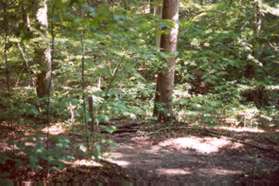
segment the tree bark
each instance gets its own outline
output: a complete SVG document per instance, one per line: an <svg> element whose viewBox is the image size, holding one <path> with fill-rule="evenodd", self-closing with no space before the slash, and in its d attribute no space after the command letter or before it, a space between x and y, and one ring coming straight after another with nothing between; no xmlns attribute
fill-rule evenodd
<svg viewBox="0 0 279 186"><path fill-rule="evenodd" d="M155 16L160 16L161 18L162 14L162 8L161 4L163 3L158 2L155 0L150 0L149 4L150 10L150 14L154 15Z"/></svg>
<svg viewBox="0 0 279 186"><path fill-rule="evenodd" d="M45 97L49 95L51 86L51 70L52 66L51 57L50 40L48 34L48 13L47 0L44 0L39 2L38 7L36 14L37 29L42 33L41 37L41 42L37 47L35 50L34 62L39 65L39 72L37 73L36 80L36 88L37 96L40 97Z"/></svg>
<svg viewBox="0 0 279 186"><path fill-rule="evenodd" d="M3 55L5 67L6 83L7 92L9 93L10 91L10 73L8 59L8 43L9 27L8 22L9 22L7 14L7 5L8 4L4 3L4 17L3 15L4 21L4 26L5 30L4 37L4 55Z"/></svg>
<svg viewBox="0 0 279 186"><path fill-rule="evenodd" d="M168 121L174 119L172 108L172 97L174 85L174 80L176 60L174 56L176 52L177 46L178 29L179 25L178 23L179 17L179 0L164 0L163 2L162 19L169 20L173 21L173 26L168 33L162 34L160 43L160 47L162 52L166 52L172 54L172 57L166 58L166 67L158 74L157 78L157 82L155 98L154 114L158 119L160 121Z"/></svg>
<svg viewBox="0 0 279 186"><path fill-rule="evenodd" d="M254 12L254 20L253 25L254 39L252 44L253 46L253 54L252 52L253 57L259 61L260 61L260 54L257 49L258 48L260 44L259 41L262 28L262 0L253 0ZM254 78L256 74L255 65L255 64L250 62L245 66L244 71L244 77L248 79L250 79Z"/></svg>
<svg viewBox="0 0 279 186"><path fill-rule="evenodd" d="M203 2L203 0L200 0L200 5L201 5L205 4Z"/></svg>
<svg viewBox="0 0 279 186"><path fill-rule="evenodd" d="M259 37L261 31L262 25L262 12L261 14L262 8L262 0L254 0L254 9L255 7L254 14L254 33L256 37Z"/></svg>

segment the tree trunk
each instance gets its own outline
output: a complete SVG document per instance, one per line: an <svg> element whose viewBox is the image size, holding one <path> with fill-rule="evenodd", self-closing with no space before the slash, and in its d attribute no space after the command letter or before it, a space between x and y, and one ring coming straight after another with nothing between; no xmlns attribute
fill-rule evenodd
<svg viewBox="0 0 279 186"><path fill-rule="evenodd" d="M200 5L201 5L205 4L203 2L203 0L200 0Z"/></svg>
<svg viewBox="0 0 279 186"><path fill-rule="evenodd" d="M253 57L259 61L260 61L260 54L257 49L259 47L260 43L259 44L260 35L262 28L262 0L255 0L253 1L254 11L254 20L253 25L254 39L252 44L253 46L253 54L252 52ZM244 71L244 77L248 79L251 79L255 77L256 73L254 61L253 63L250 62L245 66Z"/></svg>
<svg viewBox="0 0 279 186"><path fill-rule="evenodd" d="M8 44L9 38L8 40L9 31L9 27L8 22L9 22L7 14L7 5L8 4L4 3L4 27L5 31L4 36L4 50L3 55L5 67L6 83L7 92L9 93L10 91L10 73L8 61Z"/></svg>
<svg viewBox="0 0 279 186"><path fill-rule="evenodd" d="M261 31L262 25L262 12L261 14L262 8L262 0L254 0L254 6L255 10L254 15L254 33L256 37L259 37Z"/></svg>
<svg viewBox="0 0 279 186"><path fill-rule="evenodd" d="M41 41L35 50L35 53L34 62L39 65L39 72L37 73L36 80L36 88L37 96L39 97L43 97L48 96L50 92L51 78L51 70L52 66L51 61L51 57L50 40L48 36L48 13L47 0L43 0L42 2L39 2L38 7L36 14L37 29L42 33L41 40Z"/></svg>
<svg viewBox="0 0 279 186"><path fill-rule="evenodd" d="M179 4L179 0L164 0L163 3L162 18L173 21L174 25L167 34L162 34L160 44L161 51L164 52L171 53L173 56L166 59L166 67L158 74L157 79L157 83L155 99L154 114L160 121L168 121L173 119L174 117L172 110L172 96L174 85L174 81L175 69L176 59L174 56L176 52L177 45L178 29L178 21L179 17L178 12Z"/></svg>
<svg viewBox="0 0 279 186"><path fill-rule="evenodd" d="M150 14L154 15L155 16L160 16L161 18L162 14L162 5L161 5L162 3L155 1L157 0L150 0L149 4L150 10Z"/></svg>

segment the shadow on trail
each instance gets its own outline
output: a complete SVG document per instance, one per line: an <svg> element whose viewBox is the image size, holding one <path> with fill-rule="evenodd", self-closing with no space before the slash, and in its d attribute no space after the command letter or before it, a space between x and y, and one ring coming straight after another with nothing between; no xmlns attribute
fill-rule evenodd
<svg viewBox="0 0 279 186"><path fill-rule="evenodd" d="M19 180L16 182L5 179L0 180L0 185L57 185L62 186L70 185L74 186L79 185L117 185L161 186L168 185L275 185L279 185L279 152L279 143L278 132L272 131L253 130L235 129L231 130L227 128L194 128L183 126L166 127L165 131L161 124L157 129L143 128L139 127L131 132L127 129L122 133L115 133L112 137L119 145L110 152L98 166L90 164L68 166L61 170L51 175L48 182L41 181L48 175L46 164L42 166L41 170L35 173L31 170L23 166L21 172L16 169L16 162L10 162L5 166L0 167L1 173L8 170L17 170L12 180L18 176L27 172L31 173L21 180L32 180L30 181L23 181ZM12 154L10 159L16 159L21 157L14 158Z"/></svg>
<svg viewBox="0 0 279 186"><path fill-rule="evenodd" d="M252 131L231 131L227 129L216 129L212 128L206 129L196 129L183 127L179 129L168 130L164 134L160 134L155 137L147 135L129 134L116 136L115 139L120 145L109 155L108 161L116 164L128 170L129 174L134 178L136 185L279 185L279 153L278 132ZM269 141L273 140L273 144Z"/></svg>

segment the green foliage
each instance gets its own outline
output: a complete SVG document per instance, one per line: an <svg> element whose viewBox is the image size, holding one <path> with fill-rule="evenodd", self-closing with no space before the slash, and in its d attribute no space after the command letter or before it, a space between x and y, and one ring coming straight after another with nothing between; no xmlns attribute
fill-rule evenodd
<svg viewBox="0 0 279 186"><path fill-rule="evenodd" d="M23 140L15 143L18 152L23 153L28 157L28 165L33 169L42 169L41 165L43 165L47 161L50 165L60 169L64 167L64 165L63 161L67 161L72 160L74 159L74 155L69 152L70 146L70 142L67 138L58 136L51 137L46 141L45 142L45 137L41 136L31 136ZM26 163L20 158L17 160L18 164Z"/></svg>
<svg viewBox="0 0 279 186"><path fill-rule="evenodd" d="M13 186L14 184L11 180L7 179L1 179L0 177L0 184L3 185L9 186Z"/></svg>
<svg viewBox="0 0 279 186"><path fill-rule="evenodd" d="M238 110L242 107L248 107L252 103L261 108L261 112L267 109L268 105L276 107L274 95L271 90L256 91L248 90L253 92L249 98L250 102L242 95L246 91L240 87L257 87L261 86L266 87L278 84L278 74L279 70L278 61L278 52L276 48L279 43L274 41L278 38L278 29L274 29L274 25L278 23L278 17L271 13L269 6L277 6L271 1L263 1L263 4L258 10L253 1L227 1L219 1L215 3L206 3L201 6L198 2L192 1L188 1L183 4L181 16L179 47L179 58L176 75L177 83L182 84L186 84L186 91L188 91L193 95L182 99L180 96L175 101L176 108L178 113L183 112L180 109L186 108L183 120L194 122L197 120L203 120L205 124L217 123L221 123L216 117L226 117L233 107ZM256 31L256 19L261 19L261 24L260 31ZM176 88L181 91L181 85Z"/></svg>
<svg viewBox="0 0 279 186"><path fill-rule="evenodd" d="M276 80L274 75L277 74L271 67L278 69L278 65L275 64L277 60L272 60L278 53L275 48L269 46L273 42L275 37L278 36L278 30L269 27L279 20L273 19L270 14L263 14L263 22L262 29L259 36L255 36L254 25L255 19L254 15L255 9L252 1L223 1L214 5L204 6L200 13L190 19L182 20L181 27L181 46L180 51L181 56L180 65L187 69L184 75L183 70L181 76L185 77L188 81L194 78L195 70L202 71L202 80L211 84L216 85L228 81L245 78L243 77L246 65L251 64L255 69L256 73L254 77L259 81L267 81L271 83Z"/></svg>

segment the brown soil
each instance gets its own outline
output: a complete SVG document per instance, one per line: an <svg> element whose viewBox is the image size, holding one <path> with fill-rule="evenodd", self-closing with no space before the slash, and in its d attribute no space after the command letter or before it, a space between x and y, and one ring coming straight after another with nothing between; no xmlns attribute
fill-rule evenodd
<svg viewBox="0 0 279 186"><path fill-rule="evenodd" d="M117 146L106 153L103 160L98 165L84 159L85 164L80 163L76 165L72 164L68 164L64 169L57 171L48 171L50 165L43 161L40 161L41 169L35 171L27 167L28 161L24 156L13 154L7 142L11 139L15 140L34 131L30 131L26 128L14 128L5 124L0 125L1 134L0 139L1 152L9 153L11 159L0 165L0 173L10 173L9 179L17 181L40 181L48 177L52 182L76 185L98 185L98 183L105 183L105 185L187 185L279 185L279 136L278 129L266 130L267 131L242 128L197 128L180 123L170 125L154 123L143 123L132 121L119 121L114 123L119 129L111 136L116 143L117 141ZM62 135L69 137L75 144L80 141L80 135L72 135L72 132L67 132ZM21 165L17 167L15 159L21 160ZM0 180L0 185L3 185Z"/></svg>
<svg viewBox="0 0 279 186"><path fill-rule="evenodd" d="M167 126L163 124L155 124L151 126L150 125L143 125L135 132L131 132L123 127L122 132L115 134L113 138L119 145L108 155L107 160L120 166L127 170L130 176L132 176L136 185L279 185L279 143L278 132L267 132L259 130L246 131L238 127L237 131L232 131L227 128L195 128L182 124ZM130 131L136 131L131 128Z"/></svg>

